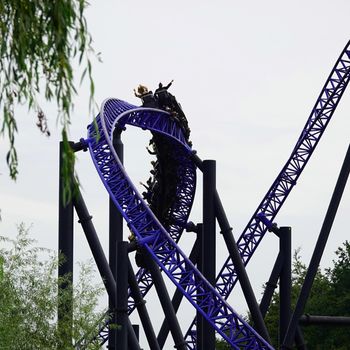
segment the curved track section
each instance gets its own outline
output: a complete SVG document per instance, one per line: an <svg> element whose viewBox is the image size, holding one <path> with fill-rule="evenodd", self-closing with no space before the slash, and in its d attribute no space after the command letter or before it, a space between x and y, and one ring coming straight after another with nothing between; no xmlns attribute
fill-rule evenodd
<svg viewBox="0 0 350 350"><path fill-rule="evenodd" d="M186 162L191 163L191 150L184 137L182 131L166 112L152 109L138 108L116 99L109 99L102 105L101 112L96 121L100 139L95 139L97 131L94 125L89 126L89 137L91 141L89 145L90 152L98 172L108 192L140 244L145 247L159 266L190 302L207 320L224 339L235 349L273 349L270 345L255 332L226 302L219 293L200 273L176 244L170 233L167 232L146 204L128 177L113 148L111 136L114 127L117 123L121 127L128 124L166 135L175 144L174 151Z"/></svg>
<svg viewBox="0 0 350 350"><path fill-rule="evenodd" d="M115 127L123 129L128 125L144 129L167 136L168 144L181 143L183 147L180 150L175 147L167 147L167 151L172 151L171 157L177 164L177 169L176 200L170 209L171 215L171 222L168 227L167 231L173 240L178 241L186 225L192 206L195 194L196 180L196 168L189 156L192 152L181 130L175 122L171 119L169 114L163 111L149 108L139 108L120 100L110 99L105 102L102 107L104 114L108 114L109 118L104 118L106 132L110 134L109 138L112 139L112 134ZM142 296L145 296L154 283L149 272L146 269L142 268L137 272L136 276ZM135 308L135 303L129 289L128 308L129 315ZM95 126L91 125L89 129L89 137L93 136L95 132ZM121 188L114 189L113 186L112 190L120 190ZM130 230L133 232L132 226L129 226Z"/></svg>
<svg viewBox="0 0 350 350"><path fill-rule="evenodd" d="M272 228L272 222L296 183L322 136L348 84L350 77L350 41L349 41L337 61L321 92L291 155L256 210L237 242L238 248L243 261L246 266L264 236L267 230ZM228 258L218 275L216 281L216 289L224 299L228 298L237 281L237 275L232 260ZM196 341L195 320L186 335L186 341L191 345L191 349L195 348Z"/></svg>

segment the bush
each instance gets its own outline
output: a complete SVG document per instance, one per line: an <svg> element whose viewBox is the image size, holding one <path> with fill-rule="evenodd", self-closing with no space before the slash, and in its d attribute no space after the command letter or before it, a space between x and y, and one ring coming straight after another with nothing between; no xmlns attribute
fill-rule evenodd
<svg viewBox="0 0 350 350"><path fill-rule="evenodd" d="M92 262L80 265L80 275L74 286L67 284L67 278L57 279L58 258L55 252L35 246L35 241L31 239L27 228L22 223L18 228L18 236L13 240L0 236L0 241L9 248L0 248L0 349L6 350L19 349L73 349L70 339L62 335L70 332L70 322L69 318L61 320L59 332L57 325L57 316L58 294L60 294L60 302L68 302L73 288L73 319L72 332L73 344L82 338L97 334L99 321L105 312L97 311L99 297L103 291L103 287L92 284L93 274ZM88 349L99 349L98 345L89 344ZM67 287L63 291L62 284Z"/></svg>

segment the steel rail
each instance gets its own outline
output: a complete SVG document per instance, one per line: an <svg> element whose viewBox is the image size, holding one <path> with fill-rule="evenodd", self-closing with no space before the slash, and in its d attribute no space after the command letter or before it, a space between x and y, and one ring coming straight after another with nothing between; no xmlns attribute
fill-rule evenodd
<svg viewBox="0 0 350 350"><path fill-rule="evenodd" d="M112 146L111 132L116 122L121 127L127 124L165 134L174 144L174 149L183 162L193 164L191 158L192 152L183 135L182 131L174 121L164 111L140 108L136 108L122 101L114 99L108 99L102 105L100 114L96 120L99 136L97 141L97 131L95 125L90 125L88 134L90 142L89 147L91 156L102 181L116 206L121 213L140 244L147 250L157 264L189 301L206 319L225 340L235 349L273 349L254 329L233 310L215 289L201 274L177 245L174 240L161 224L144 201L131 181Z"/></svg>
<svg viewBox="0 0 350 350"><path fill-rule="evenodd" d="M322 90L295 146L289 158L254 213L241 235L237 241L238 248L244 264L247 265L268 229L272 229L273 221L279 211L293 188L296 184L298 179L314 151L324 132L348 84L350 76L350 40L343 50L335 64ZM237 273L230 257L225 262L216 279L216 289L224 299L227 299L232 291L237 281ZM190 345L191 350L196 348L196 342L195 319L186 334L186 340Z"/></svg>

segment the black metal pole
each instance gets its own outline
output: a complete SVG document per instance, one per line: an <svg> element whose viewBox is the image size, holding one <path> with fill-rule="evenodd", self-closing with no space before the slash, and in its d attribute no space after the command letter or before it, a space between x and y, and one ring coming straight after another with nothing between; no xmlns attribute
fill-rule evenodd
<svg viewBox="0 0 350 350"><path fill-rule="evenodd" d="M69 176L69 179L64 179L63 168L64 144L62 140L59 145L59 213L58 236L58 246L59 258L58 275L59 279L65 278L65 281L59 286L58 307L58 329L62 339L72 339L73 309L73 292L72 288L73 284L73 271L74 231L74 216L72 199L68 200L64 195L64 181L68 182L73 179L74 169L75 168L69 169L69 173L64 176ZM62 293L66 288L71 288L71 292L68 298L66 292ZM72 142L68 142L68 147L71 147L75 144ZM66 322L65 326L61 325Z"/></svg>
<svg viewBox="0 0 350 350"><path fill-rule="evenodd" d="M111 269L113 275L116 281L116 267L117 265L116 260L116 256L117 244L123 240L123 218L121 214L117 209L114 203L110 197L109 199L109 265ZM123 164L123 144L121 140L121 132L119 128L115 128L113 135L113 145L119 159ZM108 327L108 349L117 349L117 331L116 327ZM109 297L110 324L116 324L115 305L113 305L112 301Z"/></svg>
<svg viewBox="0 0 350 350"><path fill-rule="evenodd" d="M109 214L109 259L112 272L114 272L116 268L116 250L117 242L123 241L123 217L116 207L114 203L110 197ZM124 159L124 148L123 144L121 140L121 132L119 128L115 128L113 135L113 146L120 161L123 165Z"/></svg>
<svg viewBox="0 0 350 350"><path fill-rule="evenodd" d="M349 327L350 325L350 317L342 316L320 316L305 314L307 315L302 315L299 320L299 324L303 325L304 326L314 325L329 326L345 326Z"/></svg>
<svg viewBox="0 0 350 350"><path fill-rule="evenodd" d="M128 348L127 338L128 310L128 250L128 243L121 241L117 243L117 263L116 280L117 284L116 307L116 323L118 327L116 331L116 342L118 350L127 350Z"/></svg>
<svg viewBox="0 0 350 350"><path fill-rule="evenodd" d="M205 319L203 315L197 310L196 315L196 348L199 349L204 349L204 338L203 340L204 334L203 336L204 331L203 326L204 328ZM203 225L204 224L201 223L197 224L197 235L198 249L197 268L199 271L203 273ZM199 295L198 300L202 299Z"/></svg>
<svg viewBox="0 0 350 350"><path fill-rule="evenodd" d="M85 234L92 253L104 284L106 288L108 294L110 298L115 300L116 295L115 290L116 286L115 282L114 277L107 261L98 237L92 222L92 217L89 213L85 203L80 192L79 192L74 199L73 203L79 218L79 222L81 225Z"/></svg>
<svg viewBox="0 0 350 350"><path fill-rule="evenodd" d="M271 302L274 292L277 287L278 280L281 272L284 259L280 251L276 259L275 263L268 281L262 298L259 307L263 318L265 318L267 312ZM304 340L303 335L299 327L298 326L295 338L295 345L298 350L307 350ZM278 232L278 237L280 234ZM276 228L276 230L280 230Z"/></svg>
<svg viewBox="0 0 350 350"><path fill-rule="evenodd" d="M270 338L256 299L248 277L236 243L232 233L232 229L230 226L217 191L215 191L214 199L216 216L228 250L232 261L235 267L237 275L249 309L256 329L260 334L263 337L270 343ZM193 158L195 163L202 172L204 162L196 155L194 153Z"/></svg>
<svg viewBox="0 0 350 350"><path fill-rule="evenodd" d="M169 325L171 334L172 334L174 341L174 348L182 350L186 350L186 344L172 304L165 284L158 266L153 260L149 252L145 248L141 248L142 253L144 257L146 264L152 276L153 281L157 292L158 297L163 309L164 313Z"/></svg>
<svg viewBox="0 0 350 350"><path fill-rule="evenodd" d="M116 302L116 294L117 292L116 283L104 253L97 234L92 221L92 217L89 213L85 203L79 190L73 200L73 203L79 218L79 221L82 227L88 242L91 251L104 284L109 297L113 300L114 306ZM129 319L128 320L128 345L130 349L135 350L140 350L138 342Z"/></svg>
<svg viewBox="0 0 350 350"><path fill-rule="evenodd" d="M201 257L202 263L202 274L214 287L216 278L216 228L215 207L214 200L216 189L216 162L213 160L203 160L203 225ZM205 349L210 350L215 350L215 329L205 320L203 320L203 344L205 344Z"/></svg>
<svg viewBox="0 0 350 350"><path fill-rule="evenodd" d="M325 246L327 242L332 225L340 202L350 171L350 146L349 146L335 187L322 227L306 274L305 279L298 298L297 303L290 322L283 344L282 349L288 349L292 347L292 345L295 333L300 317L301 317L313 283Z"/></svg>
<svg viewBox="0 0 350 350"><path fill-rule="evenodd" d="M136 279L130 260L128 258L128 279L131 292L134 299L145 334L149 345L150 349L159 350L161 349L158 343L150 318L145 305L145 301L143 298Z"/></svg>
<svg viewBox="0 0 350 350"><path fill-rule="evenodd" d="M279 326L279 341L281 345L286 334L291 314L291 264L291 227L280 227L279 232L280 249L280 253L283 257L283 263L280 276L280 293Z"/></svg>
<svg viewBox="0 0 350 350"><path fill-rule="evenodd" d="M135 333L137 339L139 342L139 332L140 328L138 324L132 324L133 329Z"/></svg>
<svg viewBox="0 0 350 350"><path fill-rule="evenodd" d="M229 224L221 202L216 191L215 199L216 211L216 215L220 226L221 232L224 238L230 256L235 268L237 275L239 281L248 306L255 328L261 336L271 343L269 335L262 315L249 280L246 270L241 257L235 240L232 233L232 229Z"/></svg>
<svg viewBox="0 0 350 350"><path fill-rule="evenodd" d="M301 329L299 325L296 330L295 341L295 346L297 350L307 350L307 346L305 342L303 334Z"/></svg>
<svg viewBox="0 0 350 350"><path fill-rule="evenodd" d="M277 287L277 285L280 274L282 267L283 261L283 257L280 252L279 252L272 270L268 281L266 284L265 290L259 306L263 318L265 318L267 312L271 302L273 295L274 292Z"/></svg>
<svg viewBox="0 0 350 350"><path fill-rule="evenodd" d="M263 318L265 318L267 312L271 302L274 292L277 287L278 279L279 279L282 268L284 258L280 251L277 257L269 278L268 282L266 283L266 287L262 298L259 307ZM304 340L303 335L299 327L298 326L295 338L295 345L298 350L307 350ZM280 234L278 232L278 237Z"/></svg>
<svg viewBox="0 0 350 350"><path fill-rule="evenodd" d="M168 323L166 319L164 319L157 338L160 348L163 348L167 338L169 331L169 327ZM172 304L176 313L177 312L183 298L183 295L181 291L177 288L173 296L172 300ZM195 264L197 263L199 252L199 243L198 238L197 238L194 244L191 252L189 256L189 260Z"/></svg>

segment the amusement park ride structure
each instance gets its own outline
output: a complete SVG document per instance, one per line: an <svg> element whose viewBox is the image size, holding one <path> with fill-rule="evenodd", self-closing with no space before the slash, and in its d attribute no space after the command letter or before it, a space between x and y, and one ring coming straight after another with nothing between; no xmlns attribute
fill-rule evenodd
<svg viewBox="0 0 350 350"><path fill-rule="evenodd" d="M59 234L59 249L67 258L58 271L61 276L73 272L73 208L75 208L109 296L110 318L104 320L98 335L88 336L74 345L78 349L84 349L92 341L102 344L108 340L109 349L140 349L136 328L131 325L128 316L137 308L150 349L162 349L170 330L176 349L215 349L215 332L234 349L273 349L264 320L276 283L280 279L281 308L280 315L280 332L281 348L288 349L295 343L300 349L304 349L302 334L298 325L303 313L304 308L350 169L350 151L346 157L310 265L296 308L292 313L290 303L291 279L291 231L289 227L278 227L273 221L301 174L322 136L350 80L350 41L342 52L327 80L289 158L254 213L241 235L236 242L216 188L215 162L210 160L202 161L192 147L189 137L189 130L182 111L173 96L166 91L168 105L156 93L152 105L145 103L140 107L113 98L105 100L94 123L88 125L88 137L70 145L74 151L88 150L99 175L110 197L110 244L109 263L105 256L82 196L79 192L67 206L62 205L62 178L60 189ZM127 127L135 127L150 131L152 135L151 143L156 160L153 164L153 176L147 183L146 192L140 194L123 167L123 145L120 137ZM280 238L280 250L260 305L256 300L245 268L268 229ZM159 332L156 336L143 299L154 284L165 315L165 320ZM238 279L248 305L254 328L226 302ZM197 168L203 172L203 222L196 225L188 221L195 194ZM175 314L184 296L198 313L186 333L182 332ZM229 256L217 275L215 265L215 233L216 219L226 244ZM198 237L188 258L178 245L184 230L196 232ZM135 275L128 256L130 251L135 251L140 269ZM171 301L163 278L164 274L177 288ZM123 241L123 219L131 232L129 242ZM73 306L67 305L59 310L59 319L71 311ZM109 327L113 323L119 324L117 328Z"/></svg>

